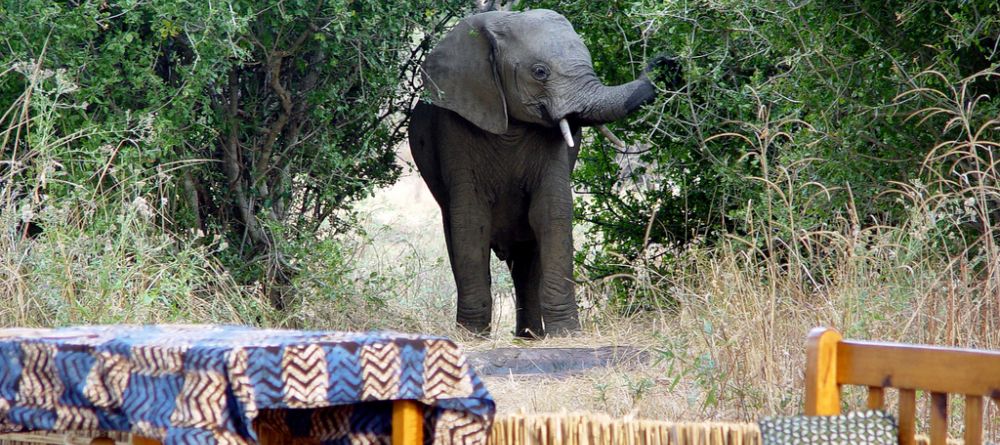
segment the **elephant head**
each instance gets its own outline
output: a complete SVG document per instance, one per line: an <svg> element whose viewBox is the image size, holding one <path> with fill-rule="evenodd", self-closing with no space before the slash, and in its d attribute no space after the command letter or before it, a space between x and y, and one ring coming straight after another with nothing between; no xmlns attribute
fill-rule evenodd
<svg viewBox="0 0 1000 445"><path fill-rule="evenodd" d="M462 21L444 38L428 56L423 66L424 83L434 104L453 111L482 129L495 134L506 133L512 120L554 128L559 126L568 146L574 146L570 126L598 125L622 118L655 97L656 91L645 72L636 80L619 86L606 86L595 76L589 51L570 23L562 16L550 10L532 10L523 12L505 12L493 11L474 15ZM676 79L679 67L673 60L660 58L657 63L667 64Z"/></svg>

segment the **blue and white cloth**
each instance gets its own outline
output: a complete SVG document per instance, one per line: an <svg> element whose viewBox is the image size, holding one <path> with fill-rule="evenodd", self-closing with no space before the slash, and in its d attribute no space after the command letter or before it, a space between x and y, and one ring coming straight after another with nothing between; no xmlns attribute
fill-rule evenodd
<svg viewBox="0 0 1000 445"><path fill-rule="evenodd" d="M391 333L355 333L258 329L232 326L166 325L162 326L94 326L53 329L0 329L0 431L52 431L99 430L128 432L172 444L243 444L257 442L255 423L293 437L313 437L324 443L389 443L391 435L391 400L412 399L425 403L425 442L430 443L485 443L495 411L495 403L457 345L445 338Z"/></svg>

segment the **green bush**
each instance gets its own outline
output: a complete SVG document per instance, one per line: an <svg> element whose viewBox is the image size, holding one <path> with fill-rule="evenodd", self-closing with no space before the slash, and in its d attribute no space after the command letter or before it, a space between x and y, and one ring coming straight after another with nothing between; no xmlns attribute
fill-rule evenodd
<svg viewBox="0 0 1000 445"><path fill-rule="evenodd" d="M944 91L960 79L999 66L997 35L1000 31L1000 6L991 1L811 1L777 2L737 0L650 1L616 0L601 2L566 0L522 1L522 7L555 9L569 18L590 48L598 75L608 83L620 83L634 78L653 55L667 53L681 59L686 84L676 95L666 91L639 115L611 127L640 154L622 156L598 133L584 146L574 180L583 194L577 202L577 217L592 224L590 246L577 257L590 279L627 273L622 265L650 255L650 246L683 245L697 239L713 244L722 234L741 236L762 229L795 248L792 230L815 231L843 218L864 226L898 223L908 216L905 207L889 192L935 169L954 180L947 162L930 165L924 159L937 142L946 117L910 118L915 112L949 101L936 94L903 94L928 87ZM968 101L983 93L976 112L983 117L998 115L998 78L984 76L972 84ZM943 77L918 75L929 68L942 73ZM767 255L773 246L751 246ZM669 257L671 249L652 249ZM656 264L669 267L662 257Z"/></svg>
<svg viewBox="0 0 1000 445"><path fill-rule="evenodd" d="M187 240L222 240L224 248L213 253L241 284L258 284L280 305L299 271L296 263L307 246L347 225L350 204L398 177L393 148L403 139L407 111L415 93L415 71L433 36L438 36L450 18L463 13L465 2L428 0L395 3L376 0L186 2L5 0L0 7L0 110L5 111L0 128L0 186L4 207L38 214L50 207L81 201L98 207L81 236L120 230L117 206L139 199L148 204L151 227Z"/></svg>
<svg viewBox="0 0 1000 445"><path fill-rule="evenodd" d="M183 2L0 0L0 208L8 284L23 290L44 281L45 295L76 295L55 270L70 263L102 278L74 289L81 295L126 289L135 276L159 277L139 286L152 302L167 294L209 295L213 273L225 277L222 294L263 293L279 304L301 304L301 299L286 299L292 288L312 295L350 295L355 288L382 287L377 277L358 281L334 236L351 225L350 204L397 177L392 148L402 140L407 108L416 94L416 69L426 50L473 2L420 0L402 3L373 0ZM786 264L783 255L808 259L802 272L822 285L826 266L838 261L804 238L828 230L857 231L882 224L928 229L938 251L966 255L976 271L997 255L970 251L995 248L975 238L991 231L1000 203L992 154L997 128L988 121L1000 113L998 77L985 74L999 63L1000 7L989 1L814 1L772 2L745 0L524 0L519 7L555 9L569 18L590 48L599 76L610 84L632 80L652 56L666 52L682 60L685 84L678 92L665 92L635 117L610 126L636 154L621 155L598 132L589 133L576 173L578 217L591 231L577 259L588 278L629 277L609 283L631 309L671 303L652 280L669 276L682 245L714 245L725 237L771 264ZM382 296L356 302L359 308L382 305ZM38 248L24 237L40 227ZM67 249L76 237L85 251ZM242 308L226 319L246 319ZM125 268L148 271L130 277Z"/></svg>

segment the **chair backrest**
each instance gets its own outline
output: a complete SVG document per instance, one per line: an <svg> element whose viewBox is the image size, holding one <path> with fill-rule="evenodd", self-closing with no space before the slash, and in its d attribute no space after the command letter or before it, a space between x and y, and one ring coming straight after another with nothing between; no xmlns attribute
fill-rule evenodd
<svg viewBox="0 0 1000 445"><path fill-rule="evenodd" d="M840 385L858 385L868 387L867 405L869 409L884 409L885 388L894 388L899 390L899 443L905 445L915 444L916 390L930 393L930 433L931 445L946 444L948 432L948 394L964 395L965 445L982 445L984 411L984 399L991 398L1000 406L1000 352L864 341L844 340L839 332L830 328L815 328L809 334L807 345L806 391L806 415L838 415L841 409Z"/></svg>

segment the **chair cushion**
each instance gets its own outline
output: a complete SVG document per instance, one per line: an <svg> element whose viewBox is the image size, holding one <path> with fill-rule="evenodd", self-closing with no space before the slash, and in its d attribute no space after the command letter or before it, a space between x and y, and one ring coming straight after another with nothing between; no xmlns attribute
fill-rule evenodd
<svg viewBox="0 0 1000 445"><path fill-rule="evenodd" d="M763 445L795 444L802 445L852 445L856 444L885 445L896 444L898 433L896 421L888 412L871 410L869 411L855 411L844 415L832 416L814 416L770 417L759 421Z"/></svg>

